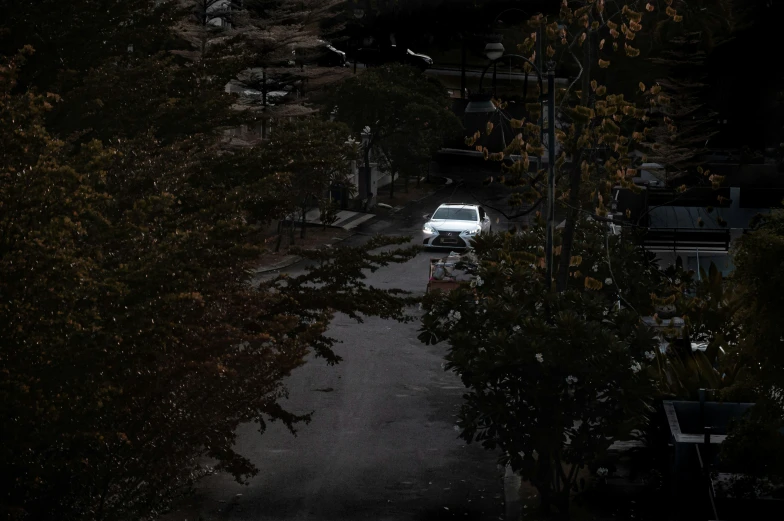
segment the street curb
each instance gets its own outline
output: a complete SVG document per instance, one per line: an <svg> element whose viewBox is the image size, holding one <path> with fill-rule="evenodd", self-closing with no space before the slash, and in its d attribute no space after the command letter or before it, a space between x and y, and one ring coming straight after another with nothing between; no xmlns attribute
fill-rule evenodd
<svg viewBox="0 0 784 521"><path fill-rule="evenodd" d="M252 272L257 275L279 270L288 267L301 261L303 257L296 256L291 259L262 269L257 269Z"/></svg>

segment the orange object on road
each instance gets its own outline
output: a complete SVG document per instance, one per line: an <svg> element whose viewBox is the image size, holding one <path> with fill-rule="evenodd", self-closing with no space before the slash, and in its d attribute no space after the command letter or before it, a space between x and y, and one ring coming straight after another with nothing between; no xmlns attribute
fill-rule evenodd
<svg viewBox="0 0 784 521"><path fill-rule="evenodd" d="M429 275L426 292L437 291L450 291L456 288L465 281L458 281L453 273L454 267L454 262L450 264L448 258L430 258Z"/></svg>

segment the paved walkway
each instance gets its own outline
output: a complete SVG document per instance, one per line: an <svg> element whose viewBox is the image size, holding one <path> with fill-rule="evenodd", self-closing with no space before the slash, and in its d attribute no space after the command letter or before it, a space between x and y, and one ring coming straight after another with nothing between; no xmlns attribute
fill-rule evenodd
<svg viewBox="0 0 784 521"><path fill-rule="evenodd" d="M350 230L375 217L375 214L347 211L346 210L338 212L336 221L329 225L333 227L340 227L346 230ZM319 208L315 208L308 211L305 215L306 222L312 224L321 224L321 214Z"/></svg>

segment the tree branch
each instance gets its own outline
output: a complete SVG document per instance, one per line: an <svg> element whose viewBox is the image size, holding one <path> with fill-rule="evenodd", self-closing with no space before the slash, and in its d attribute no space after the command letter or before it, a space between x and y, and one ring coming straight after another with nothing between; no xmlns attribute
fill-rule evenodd
<svg viewBox="0 0 784 521"><path fill-rule="evenodd" d="M531 213L537 209L545 199L544 197L540 197L531 207L518 213L512 215L508 215L502 210L498 208L492 206L486 203L481 200L471 191L471 196L478 202L483 206L491 209L499 213L509 221L510 221L516 218L525 216Z"/></svg>
<svg viewBox="0 0 784 521"><path fill-rule="evenodd" d="M609 234L607 230L605 230L605 246L607 258L607 261L611 279L612 279L616 289L619 299L623 301L634 313L640 316L640 313L625 299L621 293L621 289L618 285L617 280L612 270L611 259L609 245Z"/></svg>

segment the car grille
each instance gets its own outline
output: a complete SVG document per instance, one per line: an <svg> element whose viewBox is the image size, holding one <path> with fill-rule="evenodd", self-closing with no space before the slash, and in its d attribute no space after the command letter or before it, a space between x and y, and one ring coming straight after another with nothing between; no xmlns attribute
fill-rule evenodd
<svg viewBox="0 0 784 521"><path fill-rule="evenodd" d="M460 237L460 231L439 231L438 236L430 243L434 246L440 246L467 247L468 245L464 239Z"/></svg>

